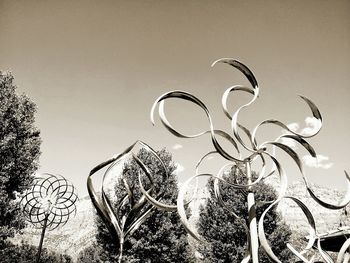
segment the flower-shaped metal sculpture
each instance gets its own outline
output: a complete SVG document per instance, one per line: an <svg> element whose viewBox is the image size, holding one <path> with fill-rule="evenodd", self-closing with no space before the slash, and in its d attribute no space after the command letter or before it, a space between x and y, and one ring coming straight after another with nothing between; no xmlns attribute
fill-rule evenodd
<svg viewBox="0 0 350 263"><path fill-rule="evenodd" d="M342 209L350 202L350 178L345 171L348 187L347 192L343 200L338 204L330 204L317 197L310 185L305 174L302 162L294 149L285 144L285 139L292 140L304 147L312 157L317 157L316 152L306 140L314 136L320 131L322 124L322 118L320 112L314 103L306 97L299 97L309 106L317 128L311 136L296 132L280 121L273 119L264 120L251 131L242 125L238 120L241 112L252 104L259 97L259 88L257 80L249 68L239 61L229 58L223 58L214 62L212 66L221 63L227 64L239 70L248 80L251 86L236 85L228 88L222 96L222 107L225 114L231 123L231 134L221 130L214 129L212 118L209 110L203 102L192 94L178 90L168 92L160 96L155 102L151 110L151 120L154 125L154 113L158 107L160 120L167 130L175 136L183 138L195 138L209 133L215 150L203 156L197 164L197 168L211 155L218 154L229 162L216 175L208 174L200 174L196 168L196 174L187 180L180 189L177 205L181 220L189 233L198 240L203 240L191 227L186 216L183 198L191 181L199 177L214 177L214 187L215 195L219 202L237 218L240 218L230 208L226 207L221 198L219 181L228 184L233 187L244 190L248 192L249 226L247 233L249 250L242 262L258 262L258 252L259 242L273 262L281 262L274 253L267 240L264 230L264 218L271 208L276 205L283 199L290 199L298 205L306 216L311 227L308 244L303 251L299 252L288 243L288 247L304 262L310 262L304 257L304 253L316 243L323 258L328 262L333 262L321 247L317 234L315 221L307 206L297 198L290 196L286 196L287 182L287 177L279 161L275 156L275 149L279 148L292 158L298 167L308 192L318 204L329 209ZM165 111L165 101L172 98L181 99L194 103L203 110L209 123L209 129L197 134L184 134L175 129L167 118ZM277 199L269 201L270 205L263 213L257 226L255 211L255 201L251 187L275 173L280 177L280 187ZM232 184L223 178L226 168L241 167L244 166L248 184ZM254 97L247 103L241 106L232 115L228 109L228 99L231 93L243 92L250 94ZM272 141L258 142L258 137L261 126L272 125L281 127L286 132ZM218 142L218 136L229 142L237 152L237 157L231 154ZM251 174L251 166L258 159L262 164L257 178L253 181ZM344 244L339 257L341 258L349 246L350 240ZM273 167L271 172L266 172L267 162L272 161ZM242 147L249 154L242 156ZM248 137L248 142L242 139Z"/></svg>
<svg viewBox="0 0 350 263"><path fill-rule="evenodd" d="M147 218L152 212L156 208L168 211L176 211L176 205L169 205L161 202L167 188L166 185L169 175L168 171L166 166L158 154L148 145L141 141L137 141L121 153L100 164L91 170L87 180L87 186L89 194L93 204L104 223L107 227L115 242L116 247L119 248L118 262L122 262L123 254L124 244ZM142 151L157 162L163 171L156 174L143 162L142 158L133 152L137 147L141 147ZM123 165L127 162L135 162L139 168L133 178L129 178L123 173L123 169L119 170L115 168L119 165ZM102 185L100 195L96 192L93 185L92 176L105 168L107 168L103 175ZM117 196L113 193L113 197L109 197L107 183L111 187L108 178L113 180L112 187L118 186L123 189L123 196Z"/></svg>
<svg viewBox="0 0 350 263"><path fill-rule="evenodd" d="M46 229L53 230L60 226L65 225L71 216L76 213L76 208L75 204L78 199L77 191L73 185L61 175L43 174L39 177L35 178L34 184L30 190L28 190L22 199L21 202L26 220L33 224L34 227L42 229L42 232L37 255L37 262L39 262L42 248L43 241Z"/></svg>

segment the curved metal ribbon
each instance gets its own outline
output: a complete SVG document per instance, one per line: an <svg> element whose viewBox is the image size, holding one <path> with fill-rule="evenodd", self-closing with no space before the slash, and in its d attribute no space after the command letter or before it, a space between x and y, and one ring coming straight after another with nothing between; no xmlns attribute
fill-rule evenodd
<svg viewBox="0 0 350 263"><path fill-rule="evenodd" d="M338 254L337 260L336 263L342 263L346 263L350 260L349 259L345 262L345 257L346 253L349 253L348 250L350 247L350 238L346 240L342 246Z"/></svg>
<svg viewBox="0 0 350 263"><path fill-rule="evenodd" d="M316 238L316 226L315 221L310 211L304 203L298 199L290 196L283 196L278 199L273 203L264 211L259 220L258 227L259 239L263 248L269 257L272 261L278 263L282 263L274 253L267 240L264 229L264 220L265 216L273 206L277 205L281 200L286 199L290 199L296 203L300 207L307 218L308 222L310 226L309 238L309 242L304 250L309 250L315 242ZM289 244L289 249L304 262L309 262L303 257L301 253L297 251Z"/></svg>
<svg viewBox="0 0 350 263"><path fill-rule="evenodd" d="M250 69L242 63L232 58L224 58L213 62L212 67L218 63L225 63L239 70L248 80L251 87L237 85L229 87L224 93L222 97L221 102L224 113L230 120L233 137L221 130L215 130L211 116L208 109L203 102L193 95L184 91L177 90L168 92L160 96L155 102L152 107L150 116L152 124L155 125L154 116L155 109L159 104L159 116L162 123L168 131L178 137L185 138L194 138L209 133L213 144L216 151L208 153L202 157L196 166L196 175L188 179L183 185L180 190L177 202L177 208L182 222L187 231L198 240L202 240L191 227L186 216L184 204L184 197L187 187L191 181L200 177L210 177L214 179L214 190L215 196L221 206L230 212L235 218L239 218L237 214L224 203L221 197L219 181L225 183L237 189L245 190L272 175L273 173L278 172L281 186L276 200L272 200L266 201L271 204L264 212L259 221L259 238L263 247L271 259L275 262L280 262L269 246L264 233L263 223L263 219L266 214L273 206L278 204L283 198L288 198L294 201L302 210L306 216L311 227L310 238L306 249L310 249L316 238L316 228L314 220L308 208L299 200L293 197L285 196L287 187L287 177L275 156L276 147L285 152L297 165L308 192L315 201L322 206L331 209L341 209L350 203L350 176L345 172L347 183L347 191L342 201L338 204L331 204L318 198L311 188L304 171L303 164L299 156L292 148L281 141L283 139L289 139L296 142L305 148L312 157L317 158L314 148L305 140L318 134L322 126L322 117L320 112L316 105L309 99L303 96L299 96L309 107L313 117L318 124L315 131L311 134L305 134L294 131L285 124L280 121L273 119L268 119L261 122L254 128L252 132L238 122L238 117L242 110L250 106L259 97L259 88L258 83L254 75ZM165 110L165 101L170 98L175 98L189 101L200 107L205 113L209 123L209 130L197 134L189 135L178 132L170 123L166 117ZM263 164L258 177L255 181L250 184L242 185L230 183L223 179L223 174L225 167L232 167L241 165L248 161L252 164L258 157L262 160ZM215 176L211 174L204 173L200 174L198 168L206 158L215 152L231 162L220 169L219 173ZM273 141L268 141L258 145L257 138L259 128L265 125L274 125L280 127L288 133L280 136ZM244 92L253 95L252 99L241 106L232 114L228 111L228 103L229 95L235 92ZM223 137L231 143L239 154L238 158L231 155L221 147L217 140L216 135ZM289 249L304 262L310 262L301 253L294 249L292 245L288 244ZM271 160L273 165L271 171L265 176L266 162L264 156ZM243 158L239 149L240 145L249 152L249 156ZM322 256L327 262L331 262L326 252L325 253L319 245L319 250ZM249 139L249 143L244 142L240 134L241 130ZM268 150L268 146L272 146L272 154ZM243 261L249 261L249 254Z"/></svg>
<svg viewBox="0 0 350 263"><path fill-rule="evenodd" d="M91 170L87 180L87 187L91 200L99 215L109 230L115 240L122 243L130 237L133 233L147 218L155 208L169 211L173 211L177 209L176 205L171 205L161 202L166 190L165 184L169 176L166 166L155 150L145 143L141 141L137 141L120 154L100 164ZM142 195L136 200L134 189L129 183L122 173L117 175L125 189L126 194L123 197L116 200L116 204L112 204L112 202L108 196L104 185L102 182L101 195L102 198L99 198L93 186L92 180L92 176L102 169L108 167L103 176L103 182L105 182L108 176L112 173L113 167L117 165L128 157L135 161L143 173L139 172L137 182ZM156 192L154 179L154 175L139 157L132 152L136 145L139 145L149 153L159 162L164 173L161 178L162 180L162 189ZM130 205L130 210L125 212L122 216L121 210L125 205ZM145 187L144 180L147 178L149 186Z"/></svg>
<svg viewBox="0 0 350 263"><path fill-rule="evenodd" d="M241 160L234 157L225 151L216 139L216 135L222 136L223 138L227 140L232 143L237 150L237 145L234 141L234 139L225 132L220 130L215 130L213 124L211 116L208 109L203 102L191 94L186 92L176 90L178 91L172 91L164 94L159 97L155 102L152 107L151 112L151 121L153 125L155 124L154 117L154 113L157 106L159 103L159 115L162 123L169 132L178 137L185 138L194 138L199 137L205 134L210 134L214 148L221 154L224 158L232 161L241 162ZM189 101L199 106L205 113L209 123L210 130L199 133L198 134L188 135L183 134L175 130L166 117L164 107L165 100L171 98L177 98Z"/></svg>

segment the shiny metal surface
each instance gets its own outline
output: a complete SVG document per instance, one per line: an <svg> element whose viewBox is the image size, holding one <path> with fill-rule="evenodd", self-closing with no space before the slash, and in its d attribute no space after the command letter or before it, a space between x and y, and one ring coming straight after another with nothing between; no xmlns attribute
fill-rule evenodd
<svg viewBox="0 0 350 263"><path fill-rule="evenodd" d="M147 166L132 151L139 146L148 152L152 156L157 159L163 168L164 176L162 176L162 184L165 185L169 176L168 171L164 163L155 151L148 145L141 141L137 141L121 153L114 157L98 165L90 171L87 181L87 186L89 194L93 204L102 220L109 230L114 239L119 250L118 262L122 262L124 244L147 218L152 213L155 208L168 211L176 211L177 207L173 205L162 203L162 199L165 193L165 188L161 189L155 189L154 176ZM138 174L138 185L142 194L138 199L135 189L122 172L116 172L111 168L128 158L134 160L143 172ZM118 180L122 182L126 193L124 197L117 200L113 200L108 196L106 187L104 183L109 176L112 176L115 182ZM92 178L96 173L105 168L107 169L103 176L102 186L100 190L101 196L95 190ZM121 213L121 209L126 206L131 208L124 213ZM147 178L150 186L146 187L144 182Z"/></svg>
<svg viewBox="0 0 350 263"><path fill-rule="evenodd" d="M251 131L239 123L240 113L252 105L259 98L259 85L252 71L245 64L230 58L223 58L214 62L212 66L222 63L229 65L238 70L245 76L250 83L250 87L235 85L228 88L222 96L221 105L225 115L231 123L231 134L215 129L209 109L199 98L187 92L178 90L170 91L157 98L151 109L150 116L152 124L155 125L155 115L158 108L158 115L163 126L171 133L177 137L190 139L210 134L212 143L215 150L201 157L196 167L200 166L205 160L208 155L218 154L229 162L215 175L200 172L196 169L196 174L187 180L180 189L177 202L177 208L182 222L188 233L198 240L204 241L191 226L186 215L184 198L190 183L200 177L210 177L214 179L214 191L219 202L229 213L238 218L234 211L225 205L221 198L219 180L236 188L249 192L249 188L270 176L277 175L280 181L280 187L277 199L269 202L270 206L265 210L258 223L258 236L253 236L247 228L247 236L250 241L249 246L258 239L261 245L273 262L281 262L275 254L269 244L265 235L263 221L265 216L273 206L277 205L282 199L289 199L295 202L306 216L310 226L309 241L304 250L300 252L294 249L292 245L288 244L289 249L304 262L311 262L303 256L312 246L317 238L317 231L314 219L310 211L304 203L296 198L286 195L287 184L287 176L276 155L276 148L285 152L294 162L298 167L306 188L311 197L320 205L329 209L341 209L350 203L350 176L345 172L347 191L343 199L337 204L328 203L317 197L308 181L302 162L298 154L289 146L283 143L282 139L287 138L295 141L305 148L312 157L318 156L314 149L306 140L318 134L322 125L322 116L316 105L309 99L303 96L298 96L307 104L318 127L312 134L307 135L293 131L285 124L279 120L269 119L262 121ZM167 99L178 99L187 101L196 105L202 109L208 121L208 129L196 134L185 134L177 130L168 119L165 109ZM245 185L232 184L226 181L222 176L225 169L241 167L245 162L254 163L258 158L263 162L257 179ZM268 125L277 126L283 129L284 133L273 141L266 141L259 144L259 132L261 127ZM228 111L228 97L238 92L243 92L252 95L251 101L240 106L233 114ZM237 157L229 154L217 140L219 135L232 144L237 153ZM326 262L332 262L328 255L319 247L319 251ZM271 162L273 166L272 172L266 173L266 162ZM248 251L242 262L248 262L252 253ZM243 157L240 148L244 148L249 154ZM344 252L349 246L348 240L340 252ZM248 143L242 139L242 133L250 139ZM340 254L339 258L343 258L344 254Z"/></svg>
<svg viewBox="0 0 350 263"><path fill-rule="evenodd" d="M76 213L76 208L75 204L78 199L77 191L73 185L61 175L47 174L43 174L36 178L33 187L27 191L21 201L22 208L27 221L34 225L37 228L42 228L44 225L46 219L48 224L46 226L48 230L53 230L60 226L65 225L71 216Z"/></svg>
<svg viewBox="0 0 350 263"><path fill-rule="evenodd" d="M75 187L61 175L43 174L34 179L34 186L26 192L21 201L21 204L26 220L32 224L37 228L41 228L42 230L41 236L39 244L36 262L38 263L40 259L43 242L46 230L53 230L60 226L62 226L66 224L73 213L76 214L76 208L75 204L78 199L78 196Z"/></svg>

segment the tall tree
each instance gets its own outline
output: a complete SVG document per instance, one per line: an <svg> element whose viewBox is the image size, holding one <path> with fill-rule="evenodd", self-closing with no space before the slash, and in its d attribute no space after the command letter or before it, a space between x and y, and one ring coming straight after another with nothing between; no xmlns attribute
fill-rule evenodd
<svg viewBox="0 0 350 263"><path fill-rule="evenodd" d="M198 231L208 242L208 244L199 244L198 249L204 259L203 262L213 262L217 263L236 262L240 262L244 257L247 246L247 240L246 229L243 224L248 225L248 220L247 193L232 187L227 184L220 182L220 186L222 198L226 205L232 209L237 215L244 219L243 222L237 219L220 204L214 193L214 180L209 180L207 186L209 192L209 196L205 203L200 207L200 214L198 224L197 222ZM276 255L280 258L282 262L293 262L294 257L285 244L291 236L291 231L288 226L284 223L275 207L266 215L264 220L265 232L269 240ZM268 207L268 205L257 201L263 201L274 200L276 197L276 191L270 186L262 182L252 188L255 195L257 219L259 219L264 210ZM233 183L246 183L246 177L242 169L232 169L229 174L223 176L227 181ZM259 253L259 262L270 262L264 251L260 248Z"/></svg>
<svg viewBox="0 0 350 263"><path fill-rule="evenodd" d="M150 262L155 263L160 262L164 263L171 262L191 262L192 258L190 248L187 241L187 234L181 224L178 216L176 212L168 212L159 210L155 208L150 216L139 227L126 242L124 246L123 258L123 262L134 263L139 262L145 263ZM154 179L154 187L159 191L166 191L161 200L161 202L175 205L178 191L176 175L173 173L176 168L172 161L171 154L163 149L157 153L169 171L169 177L165 184L164 179L165 174L159 161L147 151L141 149L136 156L148 167ZM119 252L115 242L112 238L102 221L97 217L98 232L96 238L98 243L94 245L101 247L99 255L95 253L91 253L91 249L87 249L80 257L80 262L89 262L91 256L96 261L106 261L117 262ZM139 188L138 175L141 170L133 159L125 165L123 171L124 176L131 185L131 188L135 194L135 200L138 200L142 194ZM126 193L122 181L116 185L115 192L115 197L120 200ZM125 213L130 207L121 208L121 214Z"/></svg>
<svg viewBox="0 0 350 263"><path fill-rule="evenodd" d="M34 124L35 119L34 115L36 110L35 104L26 96L17 94L13 76L8 72L0 72L0 248L4 245L7 238L13 236L16 230L24 227L24 221L21 215L17 198L17 194L24 192L32 183L32 175L36 170L38 166L38 160L40 153L40 145L41 141L39 131Z"/></svg>

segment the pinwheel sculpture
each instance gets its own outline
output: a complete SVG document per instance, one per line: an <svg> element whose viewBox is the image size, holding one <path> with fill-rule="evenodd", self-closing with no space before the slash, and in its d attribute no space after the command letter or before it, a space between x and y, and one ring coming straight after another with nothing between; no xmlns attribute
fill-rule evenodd
<svg viewBox="0 0 350 263"><path fill-rule="evenodd" d="M277 148L288 154L296 164L301 174L307 190L311 197L320 205L329 209L343 209L350 201L350 178L345 171L348 187L344 199L338 204L330 204L318 198L312 189L305 174L302 162L295 150L284 143L285 139L292 140L304 147L312 157L317 157L316 153L312 146L306 140L319 132L322 125L322 118L320 112L314 103L306 97L300 96L310 109L317 128L312 135L304 135L289 128L286 124L274 119L265 120L260 123L252 130L247 129L239 121L240 113L255 102L259 95L259 88L257 80L250 69L239 61L229 58L223 58L214 62L212 66L222 62L237 69L248 79L250 86L237 85L227 88L222 97L222 107L224 112L231 124L231 133L215 129L209 110L203 102L193 95L184 91L176 90L165 93L156 100L151 110L151 122L155 124L155 113L158 107L160 120L167 130L174 135L181 138L195 138L209 133L215 150L203 156L197 164L197 168L211 155L218 154L229 162L216 175L208 174L201 174L197 171L195 175L187 180L180 189L177 202L177 207L182 223L190 234L198 240L203 240L189 224L184 207L184 196L191 181L199 177L212 177L214 181L214 189L215 195L221 205L230 210L221 199L220 186L224 183L247 192L247 199L249 214L247 230L248 250L242 262L259 262L258 254L259 242L269 257L274 262L281 262L268 243L264 230L264 216L283 199L290 199L298 205L306 216L310 227L310 231L308 243L303 251L298 251L290 244L286 245L294 254L304 262L309 262L304 253L317 243L319 252L326 262L334 262L321 247L314 219L310 211L302 201L292 196L286 196L287 182L287 176L275 153ZM173 127L166 115L165 106L166 100L175 98L191 102L203 110L209 123L209 129L197 134L184 134ZM276 200L269 201L270 206L263 212L257 224L255 210L255 199L250 187L275 174L279 175L280 187ZM285 132L275 140L259 143L258 138L260 128L267 125L280 126ZM248 184L232 184L223 177L225 170L244 166ZM228 110L228 99L230 95L239 92L252 94L252 98L248 103L241 105L232 115ZM228 141L237 152L237 156L229 153L218 141L218 137ZM253 163L258 161L262 165L257 178L252 178L251 169ZM350 245L349 239L344 244L340 251L337 262L343 262L345 253ZM266 171L268 162L272 164L271 172ZM231 209L230 213L239 218ZM241 154L244 148L245 155Z"/></svg>
<svg viewBox="0 0 350 263"><path fill-rule="evenodd" d="M42 229L36 262L40 261L41 252L46 229L53 230L60 226L65 225L71 216L76 213L76 208L75 204L78 199L77 191L73 185L61 175L43 174L41 176L35 179L34 184L30 190L28 190L22 199L21 202L26 220L33 224L37 228Z"/></svg>
<svg viewBox="0 0 350 263"><path fill-rule="evenodd" d="M168 211L176 211L176 205L169 205L161 202L167 188L166 184L169 177L167 167L157 153L148 145L141 141L137 141L129 147L123 152L98 165L90 171L87 181L87 186L90 198L100 217L108 229L115 242L116 248L119 249L118 262L122 262L123 256L124 244L153 211L156 208ZM162 172L155 174L142 160L138 155L133 152L139 147L150 158L154 158L160 165ZM135 162L139 168L135 177L131 178L123 173L123 166L128 162ZM100 193L96 192L94 186L93 175L98 175L100 171L104 171ZM108 195L109 190L107 186L111 185L109 180L112 180L112 187L122 187L122 196ZM121 170L116 168L122 166Z"/></svg>

